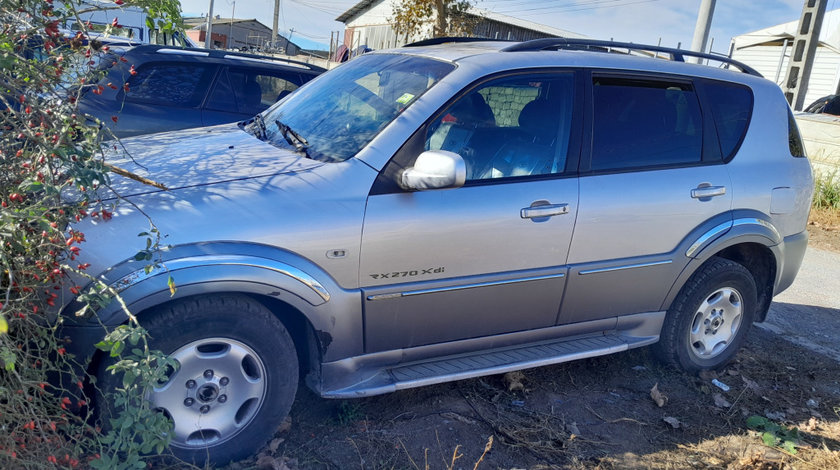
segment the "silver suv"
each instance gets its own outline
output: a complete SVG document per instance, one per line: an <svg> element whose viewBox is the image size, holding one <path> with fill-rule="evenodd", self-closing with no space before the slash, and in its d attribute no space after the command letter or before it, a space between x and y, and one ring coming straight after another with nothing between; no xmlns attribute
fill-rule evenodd
<svg viewBox="0 0 840 470"><path fill-rule="evenodd" d="M807 244L806 223L812 191L812 173L787 103L779 87L738 62L694 53L694 60L719 60L722 68L684 62L685 51L621 44L548 39L521 43L488 42L426 43L362 56L319 77L248 122L123 140L133 158L113 163L168 186L165 192L127 179L113 182L115 191L127 198L110 221L85 221L75 227L86 234L88 269L114 287L154 337L154 346L175 357L181 367L148 398L175 421L172 446L181 458L221 463L255 453L289 411L301 376L313 391L327 398L357 397L613 353L650 345L663 360L689 371L719 368L735 356L753 322L765 320L772 297L791 285ZM164 268L144 272L146 261L135 261L135 235L147 226L147 213L173 247L161 254ZM67 325L74 353L100 364L92 346L103 334L96 320ZM117 302L98 311L100 320L113 327L127 320ZM166 284L170 272L179 288L172 299ZM106 372L99 384L117 386ZM68 294L68 313L77 308Z"/></svg>

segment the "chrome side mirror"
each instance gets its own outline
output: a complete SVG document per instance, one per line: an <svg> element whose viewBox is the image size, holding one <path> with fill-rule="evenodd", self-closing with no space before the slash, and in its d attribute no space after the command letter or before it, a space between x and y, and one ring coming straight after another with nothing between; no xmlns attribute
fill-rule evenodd
<svg viewBox="0 0 840 470"><path fill-rule="evenodd" d="M399 178L399 185L405 189L418 191L423 190L454 188L463 186L466 178L466 167L463 158L456 153L442 150L426 151L420 154L416 160L414 166L403 171Z"/></svg>

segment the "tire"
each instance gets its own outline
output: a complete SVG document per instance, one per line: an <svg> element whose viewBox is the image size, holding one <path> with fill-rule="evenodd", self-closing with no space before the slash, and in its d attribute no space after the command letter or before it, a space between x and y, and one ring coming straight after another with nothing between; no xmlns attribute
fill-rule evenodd
<svg viewBox="0 0 840 470"><path fill-rule="evenodd" d="M667 312L659 342L654 345L654 352L665 362L691 372L722 368L734 357L742 345L755 316L757 305L757 290L753 276L744 266L726 259L715 257L708 261L690 277Z"/></svg>
<svg viewBox="0 0 840 470"><path fill-rule="evenodd" d="M147 397L152 404L170 417L174 424L170 449L177 457L191 463L220 465L252 456L269 440L290 410L298 385L298 361L294 344L283 324L263 305L245 296L233 295L188 298L145 314L139 319L150 335L150 347L162 351L178 361L179 367L171 374L168 382L157 387ZM121 386L121 377L104 370L108 364L103 364L99 372L99 382L106 394ZM105 409L100 416L109 416Z"/></svg>

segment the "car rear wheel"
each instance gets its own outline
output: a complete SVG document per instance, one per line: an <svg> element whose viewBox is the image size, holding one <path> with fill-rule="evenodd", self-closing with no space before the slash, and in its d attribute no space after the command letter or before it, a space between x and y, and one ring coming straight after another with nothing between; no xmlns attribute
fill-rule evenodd
<svg viewBox="0 0 840 470"><path fill-rule="evenodd" d="M724 258L713 258L692 275L683 287L667 313L659 342L654 347L658 356L667 362L689 371L695 371L721 368L731 360L743 344L747 332L754 319L757 302L757 290L753 276L744 266Z"/></svg>
<svg viewBox="0 0 840 470"><path fill-rule="evenodd" d="M155 387L147 397L153 407L167 415L173 422L170 448L176 456L190 462L201 464L208 462L219 465L255 454L273 434L290 410L298 384L298 362L293 342L282 323L263 305L245 296L227 295L190 298L141 316L140 320L151 336L150 348L161 350L175 360L178 365L169 374L169 380ZM107 392L120 385L121 379L103 369L99 379Z"/></svg>

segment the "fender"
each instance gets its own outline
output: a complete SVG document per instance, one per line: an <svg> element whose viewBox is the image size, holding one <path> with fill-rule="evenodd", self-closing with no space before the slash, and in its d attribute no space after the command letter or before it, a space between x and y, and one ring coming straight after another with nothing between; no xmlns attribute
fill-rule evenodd
<svg viewBox="0 0 840 470"><path fill-rule="evenodd" d="M163 252L158 266L146 273L145 262L125 260L104 273L100 279L117 291L130 312L137 313L176 299L197 295L217 293L243 293L267 297L282 301L299 311L310 323L319 339L322 355L332 358L362 353L362 331L361 292L342 289L329 275L311 262L293 253L270 246L232 242L218 243L178 246ZM96 317L87 321L88 325L116 326L127 321L128 315L116 299L99 310ZM176 291L173 296L166 283L170 274L175 281ZM75 300L65 308L65 312L77 310L80 306Z"/></svg>
<svg viewBox="0 0 840 470"><path fill-rule="evenodd" d="M669 308L684 284L698 268L716 254L729 247L746 243L752 243L764 246L770 250L776 264L774 287L779 284L784 258L780 246L783 238L766 215L756 211L739 210L729 213L730 220L723 221L707 229L698 235L694 233L688 240L693 240L685 251L676 255L688 257L688 262L683 270L671 288L662 305L663 310Z"/></svg>

